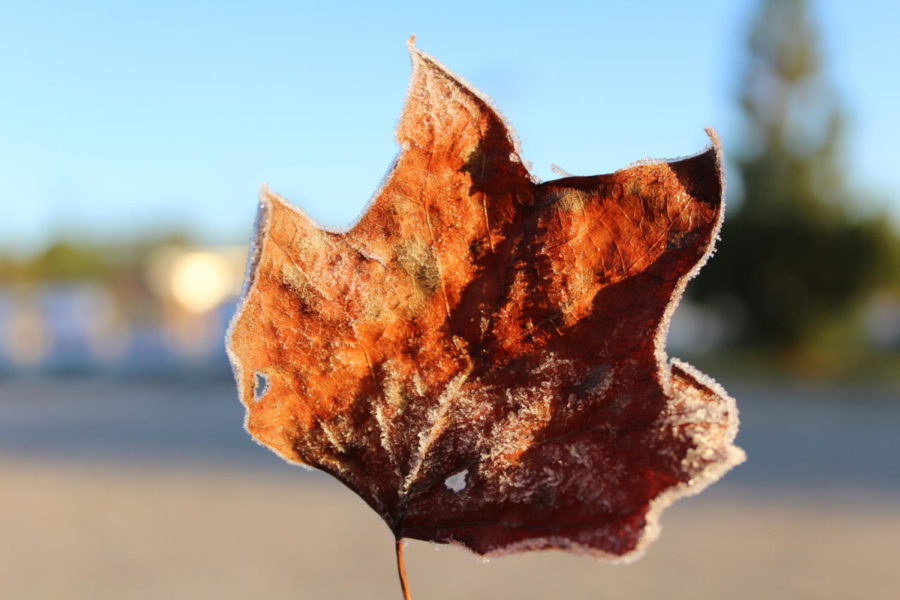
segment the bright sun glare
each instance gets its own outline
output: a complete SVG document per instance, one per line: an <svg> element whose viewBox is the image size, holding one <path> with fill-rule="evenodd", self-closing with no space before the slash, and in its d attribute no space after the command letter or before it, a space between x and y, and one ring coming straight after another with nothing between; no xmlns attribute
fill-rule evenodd
<svg viewBox="0 0 900 600"><path fill-rule="evenodd" d="M232 271L227 261L222 257L210 252L189 252L177 258L172 268L170 290L173 298L188 311L195 313L203 313L215 307L232 292L233 282Z"/></svg>

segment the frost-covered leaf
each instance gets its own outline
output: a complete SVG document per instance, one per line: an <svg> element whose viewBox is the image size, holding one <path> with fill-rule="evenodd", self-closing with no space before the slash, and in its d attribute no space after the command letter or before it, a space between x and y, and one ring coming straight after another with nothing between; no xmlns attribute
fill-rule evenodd
<svg viewBox="0 0 900 600"><path fill-rule="evenodd" d="M697 492L744 457L733 444L738 419L734 403L718 385L683 362L668 361L663 347L669 317L687 281L709 254L722 217L722 177L718 144L693 157L672 161L646 161L608 175L563 178L541 184L527 172L510 131L487 100L427 55L411 47L414 74L397 133L402 152L365 215L348 233L326 232L280 198L264 188L245 296L230 331L229 348L251 435L285 459L327 471L351 488L382 516L397 537L457 543L483 555L554 547L612 557L634 556L655 534L659 512L676 498Z"/></svg>

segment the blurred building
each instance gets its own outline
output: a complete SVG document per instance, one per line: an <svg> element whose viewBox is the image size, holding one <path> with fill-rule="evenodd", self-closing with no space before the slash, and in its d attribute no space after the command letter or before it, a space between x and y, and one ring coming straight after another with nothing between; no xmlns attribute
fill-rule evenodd
<svg viewBox="0 0 900 600"><path fill-rule="evenodd" d="M246 246L208 247L171 247L155 249L145 257L135 277L136 285L124 286L109 282L83 281L50 281L0 288L0 369L7 372L100 373L155 374L179 371L206 374L227 372L223 339L241 289L246 257Z"/></svg>

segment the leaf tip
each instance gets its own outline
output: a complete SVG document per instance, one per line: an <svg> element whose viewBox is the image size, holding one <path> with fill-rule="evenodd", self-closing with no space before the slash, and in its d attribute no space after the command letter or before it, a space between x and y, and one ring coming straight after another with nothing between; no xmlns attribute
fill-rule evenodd
<svg viewBox="0 0 900 600"><path fill-rule="evenodd" d="M258 196L259 198L260 211L264 213L270 212L275 208L287 208L295 212L302 214L300 210L294 207L283 197L276 192L272 191L267 183L261 184Z"/></svg>
<svg viewBox="0 0 900 600"><path fill-rule="evenodd" d="M279 197L277 193L273 192L267 183L263 182L260 186L258 194L259 201L261 205L265 205L267 206L273 203L273 201L283 200Z"/></svg>
<svg viewBox="0 0 900 600"><path fill-rule="evenodd" d="M407 47L413 66L413 77L415 80L415 75L419 68L424 66L426 70L436 70L441 71L448 75L451 75L446 68L441 68L433 57L421 50L416 45L416 35L411 35L407 41Z"/></svg>
<svg viewBox="0 0 900 600"><path fill-rule="evenodd" d="M712 151L713 157L715 162L718 182L720 187L719 198L720 196L720 216L718 224L715 229L713 238L718 240L718 235L724 216L724 199L726 183L725 176L723 150L721 140L714 128L708 126L703 129L709 138L711 143L707 152ZM710 254L715 250L712 247L709 252Z"/></svg>
<svg viewBox="0 0 900 600"><path fill-rule="evenodd" d="M710 140L710 149L714 152L717 162L720 166L720 170L721 172L721 165L723 158L723 153L721 140L718 134L714 128L708 126L704 128L704 130ZM720 172L720 178L724 175Z"/></svg>

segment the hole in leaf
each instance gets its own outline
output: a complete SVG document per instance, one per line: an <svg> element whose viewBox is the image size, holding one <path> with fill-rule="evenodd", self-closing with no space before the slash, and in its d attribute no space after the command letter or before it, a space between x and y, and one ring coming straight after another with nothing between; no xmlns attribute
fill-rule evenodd
<svg viewBox="0 0 900 600"><path fill-rule="evenodd" d="M456 493L458 493L464 489L467 485L466 478L469 469L465 469L447 478L444 483L447 488Z"/></svg>
<svg viewBox="0 0 900 600"><path fill-rule="evenodd" d="M254 402L259 402L269 389L269 383L268 376L261 372L256 372L254 375Z"/></svg>

